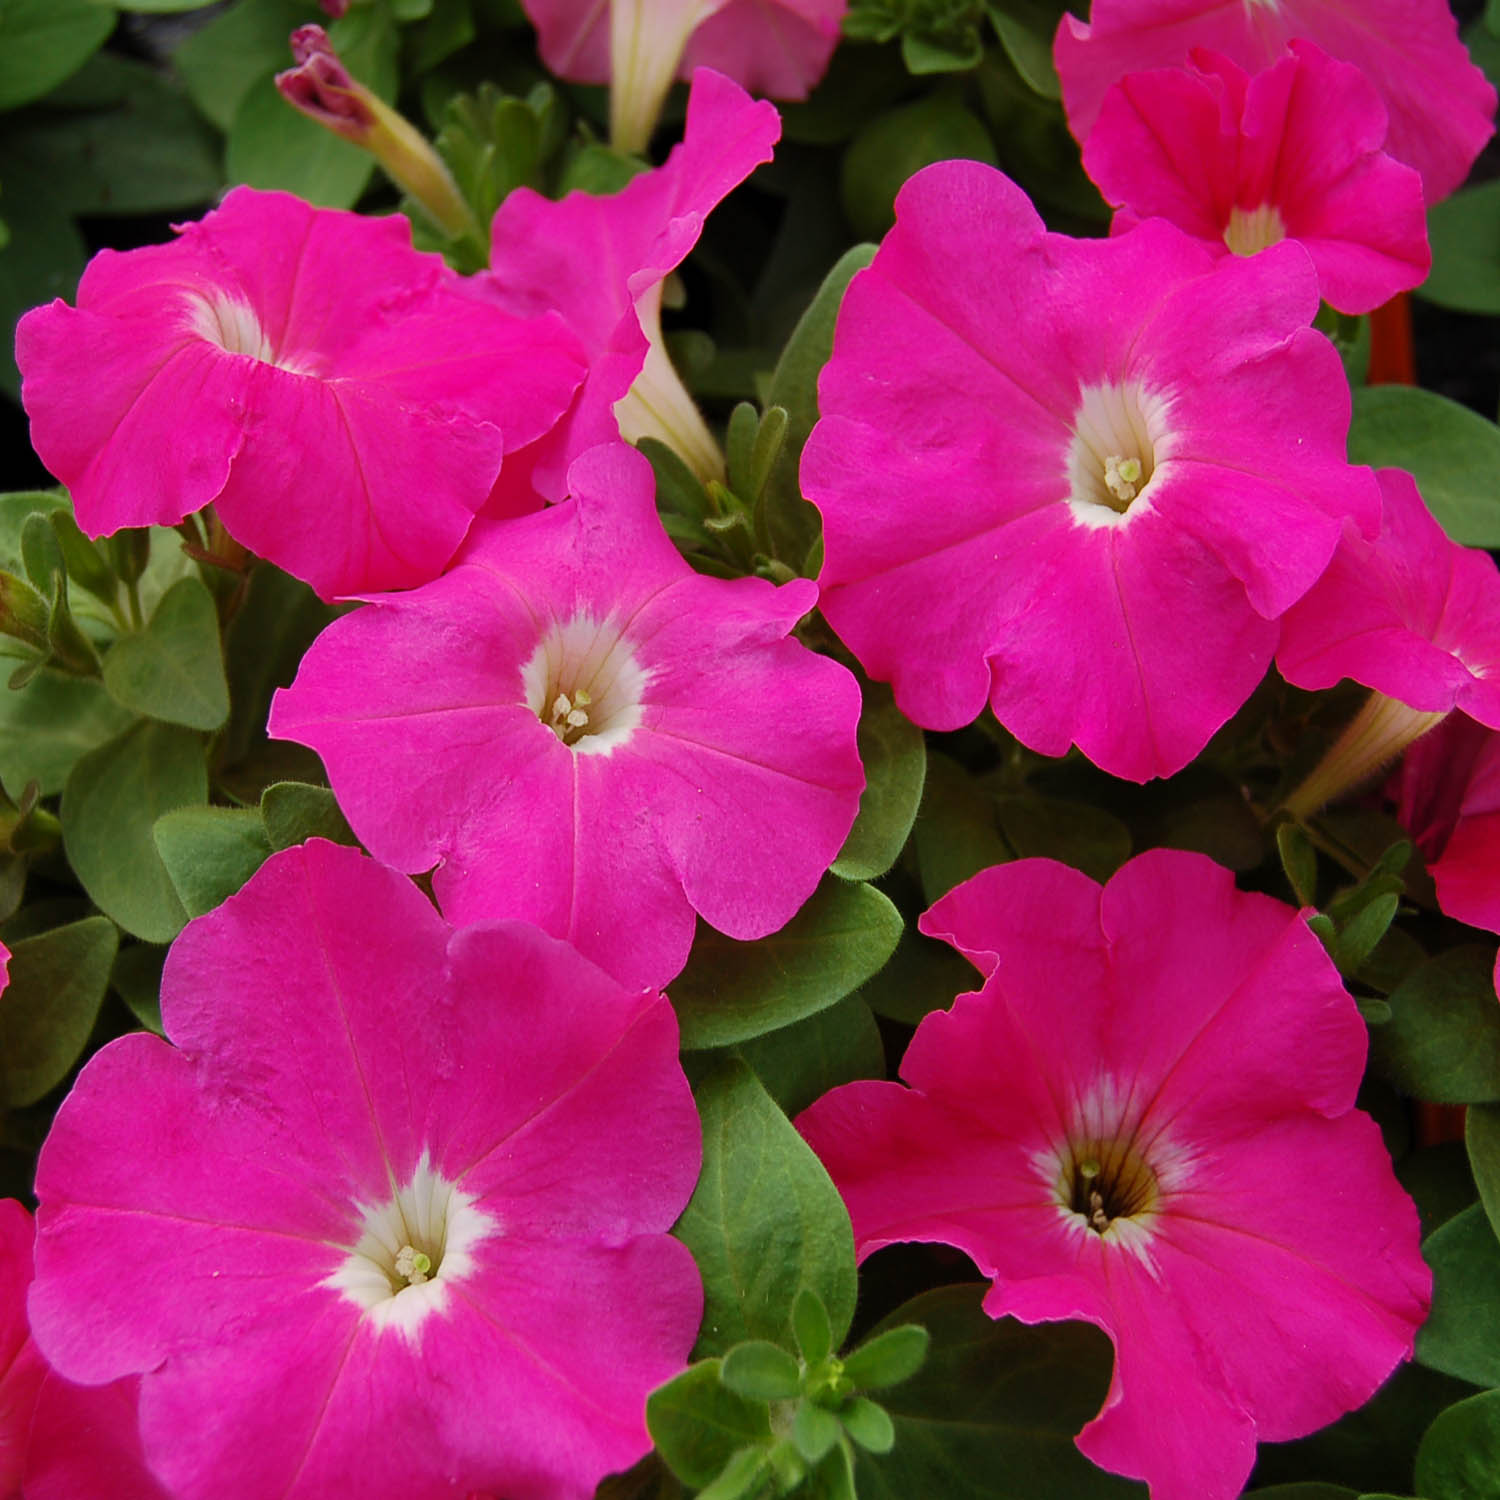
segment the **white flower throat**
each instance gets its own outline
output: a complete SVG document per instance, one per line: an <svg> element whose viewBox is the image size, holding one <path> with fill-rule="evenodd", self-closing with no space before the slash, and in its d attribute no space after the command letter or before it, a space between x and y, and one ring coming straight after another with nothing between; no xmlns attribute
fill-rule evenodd
<svg viewBox="0 0 1500 1500"><path fill-rule="evenodd" d="M643 718L643 697L649 678L614 620L600 621L585 613L550 623L521 671L526 704L565 746L581 754L607 754L627 742Z"/></svg>

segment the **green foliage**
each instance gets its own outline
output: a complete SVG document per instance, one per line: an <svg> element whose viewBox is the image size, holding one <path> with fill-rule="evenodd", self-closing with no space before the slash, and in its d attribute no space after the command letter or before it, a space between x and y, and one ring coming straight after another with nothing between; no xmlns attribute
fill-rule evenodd
<svg viewBox="0 0 1500 1500"><path fill-rule="evenodd" d="M1110 1379L1111 1355L1107 1339L1084 1324L1046 1324L1030 1329L1011 1320L992 1321L980 1309L984 1287L965 1285L927 1291L899 1308L875 1332L904 1323L921 1324L930 1334L930 1351L922 1370L881 1400L894 1422L894 1446L888 1454L859 1453L855 1469L861 1500L908 1500L917 1496L942 1496L962 1500L1115 1500L1145 1496L1145 1488L1093 1467L1073 1446L1073 1435L1100 1408Z"/></svg>
<svg viewBox="0 0 1500 1500"><path fill-rule="evenodd" d="M1500 467L1500 427L1444 396L1415 387L1384 385L1356 390L1348 446L1350 462L1403 468L1414 474L1425 502L1451 539L1464 545L1488 548L1500 546L1500 502L1492 478Z"/></svg>
<svg viewBox="0 0 1500 1500"><path fill-rule="evenodd" d="M853 1314L855 1281L852 1233L842 1200L815 1156L743 1061L728 1059L713 1062L694 1088L703 1125L704 1157L700 1181L674 1232L693 1253L704 1279L705 1313L696 1352L701 1356L720 1354L748 1338L787 1343L793 1304L803 1287L815 1291L825 1305L836 1342L845 1334Z"/></svg>
<svg viewBox="0 0 1500 1500"><path fill-rule="evenodd" d="M1421 1098L1443 1103L1480 1103L1500 1100L1500 1014L1493 983L1494 951L1490 948L1468 945L1445 951L1421 965L1389 995L1390 1018L1371 1030L1371 1063L1401 1091Z"/></svg>
<svg viewBox="0 0 1500 1500"><path fill-rule="evenodd" d="M1432 268L1417 293L1426 300L1459 311L1487 315L1500 314L1500 182L1490 181L1461 191L1432 206L1428 212L1428 234L1432 252Z"/></svg>
<svg viewBox="0 0 1500 1500"><path fill-rule="evenodd" d="M1500 1106L1485 1104L1471 1106L1466 1113L1465 1141L1467 1156L1477 1190L1493 1231L1500 1236Z"/></svg>
<svg viewBox="0 0 1500 1500"><path fill-rule="evenodd" d="M129 933L155 943L171 940L188 916L153 840L155 819L172 809L206 802L208 787L202 739L192 731L150 720L141 720L76 762L68 778L61 805L64 846L76 876L95 903Z"/></svg>
<svg viewBox="0 0 1500 1500"><path fill-rule="evenodd" d="M670 987L686 1051L725 1046L789 1025L836 1003L879 970L893 952L901 932L901 917L890 901L872 886L826 877L808 901L783 929L755 942L737 943L700 922L688 965Z"/></svg>
<svg viewBox="0 0 1500 1500"><path fill-rule="evenodd" d="M116 24L113 8L96 0L5 0L0 6L0 110L10 110L43 96L78 69L103 43Z"/></svg>
<svg viewBox="0 0 1500 1500"><path fill-rule="evenodd" d="M36 780L44 797L60 792L71 770L83 756L120 733L133 722L133 717L107 694L101 682L43 670L18 689L0 688L0 782L9 787L22 787Z"/></svg>
<svg viewBox="0 0 1500 1500"><path fill-rule="evenodd" d="M255 810L189 806L163 814L152 827L156 849L188 917L203 915L236 892L272 852L260 815Z"/></svg>
<svg viewBox="0 0 1500 1500"><path fill-rule="evenodd" d="M228 717L229 699L220 644L218 616L213 598L199 578L189 576L178 581L163 595L143 630L121 637L108 652L103 665L103 681L111 696L124 707L144 716L209 732L222 727Z"/></svg>
<svg viewBox="0 0 1500 1500"><path fill-rule="evenodd" d="M1416 1458L1416 1485L1423 1500L1500 1500L1500 1391L1487 1391L1451 1406L1437 1417L1423 1438Z"/></svg>
<svg viewBox="0 0 1500 1500"><path fill-rule="evenodd" d="M271 850L279 850L300 844L313 837L325 838L338 843L357 845L357 841L338 806L333 794L329 788L288 781L273 783L261 795L260 811Z"/></svg>
<svg viewBox="0 0 1500 1500"><path fill-rule="evenodd" d="M1417 1358L1426 1366L1481 1386L1500 1386L1500 1245L1481 1205L1476 1204L1451 1218L1424 1243L1423 1253L1434 1273L1433 1307L1417 1338Z"/></svg>
<svg viewBox="0 0 1500 1500"><path fill-rule="evenodd" d="M884 874L896 860L909 835L919 808L926 768L924 735L898 710L888 687L861 679L863 702L858 734L858 750L867 777L856 821L832 869L837 875L850 880L870 880Z"/></svg>
<svg viewBox="0 0 1500 1500"><path fill-rule="evenodd" d="M805 1019L741 1043L734 1049L754 1070L767 1092L790 1118L835 1086L857 1079L881 1077L885 1070L885 1052L874 1016L861 994L853 994Z"/></svg>
<svg viewBox="0 0 1500 1500"><path fill-rule="evenodd" d="M86 1046L107 987L119 937L113 923L102 917L89 917L10 943L9 982L0 997L0 1104L11 1109L36 1103L62 1081Z"/></svg>

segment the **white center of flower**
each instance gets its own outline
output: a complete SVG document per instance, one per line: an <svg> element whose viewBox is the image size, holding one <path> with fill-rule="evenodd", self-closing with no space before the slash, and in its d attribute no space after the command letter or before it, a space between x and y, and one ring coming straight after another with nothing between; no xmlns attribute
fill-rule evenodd
<svg viewBox="0 0 1500 1500"><path fill-rule="evenodd" d="M1286 227L1278 208L1274 204L1266 203L1250 210L1236 205L1232 210L1223 237L1226 245L1236 256L1250 256L1286 238Z"/></svg>
<svg viewBox="0 0 1500 1500"><path fill-rule="evenodd" d="M1076 520L1089 527L1122 524L1133 505L1145 495L1168 445L1167 404L1144 390L1137 382L1084 387L1080 392L1068 453L1069 505Z"/></svg>
<svg viewBox="0 0 1500 1500"><path fill-rule="evenodd" d="M393 1327L409 1338L428 1314L444 1306L450 1288L474 1270L473 1250L480 1242L500 1232L498 1221L477 1206L476 1200L434 1171L424 1152L410 1182L382 1204L361 1207L361 1233L347 1255L325 1282L361 1308L378 1329Z"/></svg>
<svg viewBox="0 0 1500 1500"><path fill-rule="evenodd" d="M585 614L549 625L521 672L527 705L568 747L581 754L607 754L627 741L642 721L644 692L649 679L614 620L599 621Z"/></svg>
<svg viewBox="0 0 1500 1500"><path fill-rule="evenodd" d="M1105 1079L1075 1105L1065 1138L1036 1153L1031 1161L1044 1194L1055 1206L1070 1231L1081 1236L1094 1236L1149 1263L1158 1219L1173 1194L1189 1186L1194 1175L1193 1154L1174 1143L1161 1128L1144 1119L1131 1090L1122 1090L1113 1079Z"/></svg>
<svg viewBox="0 0 1500 1500"><path fill-rule="evenodd" d="M189 328L200 337L229 353L246 356L294 373L306 373L307 367L296 358L279 356L251 306L243 299L221 290L208 295L192 291L185 294Z"/></svg>

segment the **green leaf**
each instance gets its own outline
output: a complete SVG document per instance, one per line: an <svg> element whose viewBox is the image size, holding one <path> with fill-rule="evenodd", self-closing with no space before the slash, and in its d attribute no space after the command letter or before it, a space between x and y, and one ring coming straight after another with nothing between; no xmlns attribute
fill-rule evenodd
<svg viewBox="0 0 1500 1500"><path fill-rule="evenodd" d="M4 0L0 5L0 110L9 110L45 95L76 70L103 44L115 26L114 8L91 0Z"/></svg>
<svg viewBox="0 0 1500 1500"><path fill-rule="evenodd" d="M839 1419L844 1428L861 1448L876 1454L887 1454L894 1445L894 1425L889 1415L882 1406L864 1397L855 1397L838 1412Z"/></svg>
<svg viewBox="0 0 1500 1500"><path fill-rule="evenodd" d="M61 791L71 770L83 756L115 736L133 722L133 716L113 701L99 681L43 670L21 689L0 689L0 784L19 790L35 779L44 798Z"/></svg>
<svg viewBox="0 0 1500 1500"><path fill-rule="evenodd" d="M858 245L844 254L825 278L780 355L767 390L765 406L780 406L788 413L785 436L756 507L755 531L766 551L799 571L822 528L817 510L802 497L797 479L802 450L818 417L817 376L831 355L835 323L845 290L855 273L870 263L875 253L875 245Z"/></svg>
<svg viewBox="0 0 1500 1500"><path fill-rule="evenodd" d="M1460 1402L1440 1414L1423 1437L1416 1460L1416 1487L1425 1500L1500 1500L1500 1391L1489 1391Z"/></svg>
<svg viewBox="0 0 1500 1500"><path fill-rule="evenodd" d="M190 576L179 580L163 595L144 630L119 639L104 658L103 681L110 694L126 708L161 721L207 731L219 729L229 716L229 698L220 645L218 616L212 595L198 578Z"/></svg>
<svg viewBox="0 0 1500 1500"><path fill-rule="evenodd" d="M259 813L254 810L191 806L165 813L154 825L153 836L160 857L189 917L195 917L213 909L238 890L256 871L272 851Z"/></svg>
<svg viewBox="0 0 1500 1500"><path fill-rule="evenodd" d="M1434 1274L1432 1313L1417 1335L1416 1358L1426 1366L1481 1386L1500 1386L1500 1246L1481 1205L1476 1204L1451 1219L1425 1241L1422 1251Z"/></svg>
<svg viewBox="0 0 1500 1500"><path fill-rule="evenodd" d="M254 85L276 70L290 65L289 32L309 18L310 8L306 0L240 0L191 34L176 50L171 60L200 111L222 131L227 131L242 100Z"/></svg>
<svg viewBox="0 0 1500 1500"><path fill-rule="evenodd" d="M1010 1320L991 1321L980 1308L985 1287L962 1284L924 1293L895 1311L877 1331L894 1324L919 1323L931 1332L931 1350L924 1369L882 1399L895 1427L895 1444L889 1455L856 1454L859 1500L902 1500L942 1496L946 1500L1144 1500L1146 1489L1096 1468L1073 1447L1074 1433L1100 1410L1113 1367L1109 1342L1101 1332L1080 1323L1048 1324L1030 1328Z"/></svg>
<svg viewBox="0 0 1500 1500"><path fill-rule="evenodd" d="M1495 1105L1473 1105L1467 1111L1465 1141L1470 1167L1480 1198L1493 1230L1500 1236L1500 1108Z"/></svg>
<svg viewBox="0 0 1500 1500"><path fill-rule="evenodd" d="M1414 475L1429 508L1452 540L1464 545L1486 548L1500 547L1500 492L1492 481L1500 468L1500 427L1446 397L1415 387L1384 385L1356 390L1348 447L1349 462L1405 468Z"/></svg>
<svg viewBox="0 0 1500 1500"><path fill-rule="evenodd" d="M784 1348L764 1340L752 1340L734 1346L724 1355L720 1376L722 1383L730 1390L750 1400L771 1401L795 1397L801 1389L801 1372L796 1358Z"/></svg>
<svg viewBox="0 0 1500 1500"><path fill-rule="evenodd" d="M764 1493L763 1482L770 1461L764 1446L755 1446L735 1453L714 1482L699 1492L698 1500L759 1500Z"/></svg>
<svg viewBox="0 0 1500 1500"><path fill-rule="evenodd" d="M121 948L116 958L110 978L111 986L143 1027L159 1035L164 1035L160 1004L160 985L166 949L158 944L134 943Z"/></svg>
<svg viewBox="0 0 1500 1500"><path fill-rule="evenodd" d="M151 836L154 823L165 811L206 801L208 786L202 739L192 731L144 719L79 760L68 777L61 805L64 847L76 875L93 901L130 933L153 942L169 942L188 918Z"/></svg>
<svg viewBox="0 0 1500 1500"><path fill-rule="evenodd" d="M189 209L212 202L222 184L217 140L186 95L155 67L103 53L88 63L87 72L100 82L100 105L85 109L34 111L7 138L5 150L18 152L54 184L60 204L75 214L152 214Z"/></svg>
<svg viewBox="0 0 1500 1500"><path fill-rule="evenodd" d="M972 965L947 944L922 935L911 921L906 927L891 961L858 993L876 1014L914 1027L929 1011L949 1006L958 994L976 989L981 984Z"/></svg>
<svg viewBox="0 0 1500 1500"><path fill-rule="evenodd" d="M1500 182L1492 181L1462 191L1432 206L1428 213L1428 234L1432 252L1432 267L1426 280L1416 291L1424 299L1459 311L1487 315L1500 314Z"/></svg>
<svg viewBox="0 0 1500 1500"><path fill-rule="evenodd" d="M1445 1141L1408 1151L1395 1162L1396 1176L1402 1187L1412 1198L1417 1208L1424 1240L1476 1201L1476 1194L1463 1144L1457 1141ZM1360 1107L1368 1109L1369 1083L1361 1091ZM1377 1121L1385 1130L1389 1123L1377 1117ZM1407 1110L1410 1106L1396 1094L1396 1098Z"/></svg>
<svg viewBox="0 0 1500 1500"><path fill-rule="evenodd" d="M1300 906L1316 906L1317 880L1317 858L1316 853L1304 830L1297 823L1288 821L1278 825L1276 832L1276 841L1283 868L1296 900Z"/></svg>
<svg viewBox="0 0 1500 1500"><path fill-rule="evenodd" d="M923 732L900 712L887 685L861 681L863 704L858 729L858 750L867 777L856 820L832 869L836 875L849 880L871 880L885 873L900 853L916 819L925 777L926 755Z"/></svg>
<svg viewBox="0 0 1500 1500"><path fill-rule="evenodd" d="M1377 1068L1402 1092L1439 1103L1472 1103L1500 1101L1500 1011L1493 984L1494 950L1469 944L1445 952L1416 968L1390 995L1391 1018L1371 1033L1371 1057Z"/></svg>
<svg viewBox="0 0 1500 1500"><path fill-rule="evenodd" d="M693 1253L704 1279L705 1311L697 1352L712 1354L754 1337L789 1344L791 1309L802 1287L815 1289L827 1309L835 1345L843 1339L852 1317L856 1284L851 1227L842 1200L819 1161L744 1063L728 1058L709 1067L696 1090L704 1136L704 1161L699 1183L674 1232Z"/></svg>
<svg viewBox="0 0 1500 1500"><path fill-rule="evenodd" d="M701 923L686 970L668 987L681 1027L683 1049L694 1050L730 1045L796 1022L839 1001L880 969L892 953L901 934L902 919L890 900L871 886L826 877L810 899L781 931L751 943L735 942Z"/></svg>
<svg viewBox="0 0 1500 1500"><path fill-rule="evenodd" d="M910 1379L923 1365L932 1341L926 1327L912 1323L891 1327L869 1339L844 1360L844 1374L857 1390L885 1389Z"/></svg>
<svg viewBox="0 0 1500 1500"><path fill-rule="evenodd" d="M796 1410L791 1429L792 1440L802 1458L809 1464L818 1464L834 1447L839 1441L841 1425L837 1417L825 1408L803 1401Z"/></svg>
<svg viewBox="0 0 1500 1500"><path fill-rule="evenodd" d="M1110 813L1089 804L1063 800L1029 791L994 798L992 818L1016 857L1047 857L1073 866L1099 882L1107 881L1130 856L1132 843L1128 827Z"/></svg>
<svg viewBox="0 0 1500 1500"><path fill-rule="evenodd" d="M713 1359L699 1362L650 1394L646 1403L647 1426L658 1452L676 1476L696 1488L710 1483L739 1450L771 1438L769 1411L765 1403L748 1401L725 1387L720 1378L721 1360Z"/></svg>
<svg viewBox="0 0 1500 1500"><path fill-rule="evenodd" d="M356 846L358 841L350 829L330 788L287 781L274 783L265 789L260 799L260 813L271 849L277 851L300 844L313 837L325 838L337 843Z"/></svg>
<svg viewBox="0 0 1500 1500"><path fill-rule="evenodd" d="M91 917L12 943L8 982L0 1000L0 1102L7 1108L20 1108L37 1102L61 1082L83 1051L92 1030L107 986L119 936L113 923L103 917Z"/></svg>
<svg viewBox="0 0 1500 1500"><path fill-rule="evenodd" d="M928 755L926 778L921 806L915 826L916 851L924 897L928 905L979 870L1013 859L1013 850L1000 833L996 822L994 798L980 782L954 761L938 752Z"/></svg>
<svg viewBox="0 0 1500 1500"><path fill-rule="evenodd" d="M1358 1492L1342 1486L1317 1482L1308 1482L1272 1486L1247 1492L1244 1500L1361 1500Z"/></svg>
<svg viewBox="0 0 1500 1500"><path fill-rule="evenodd" d="M826 1310L817 1294L809 1288L802 1288L795 1300L792 1313L792 1324L797 1344L803 1359L809 1365L819 1364L832 1352L832 1334Z"/></svg>
<svg viewBox="0 0 1500 1500"><path fill-rule="evenodd" d="M734 1050L753 1068L766 1090L790 1118L835 1086L858 1079L883 1077L885 1070L884 1048L874 1016L862 998L856 993L801 1021L739 1044Z"/></svg>
<svg viewBox="0 0 1500 1500"><path fill-rule="evenodd" d="M1009 59L1024 82L1041 97L1055 101L1061 98L1061 87L1052 58L1052 42L1057 28L1058 16L1056 7L1009 0L1004 9L993 3L986 6L992 24Z"/></svg>

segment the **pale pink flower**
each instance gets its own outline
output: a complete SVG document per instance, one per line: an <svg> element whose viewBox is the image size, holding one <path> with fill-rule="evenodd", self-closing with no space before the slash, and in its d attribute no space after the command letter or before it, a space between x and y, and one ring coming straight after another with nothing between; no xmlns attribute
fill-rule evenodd
<svg viewBox="0 0 1500 1500"><path fill-rule="evenodd" d="M515 465L507 465L489 514L519 514L539 504L532 487L549 501L562 498L571 459L601 442L650 436L668 442L702 478L722 477L723 455L667 357L659 323L664 278L692 251L708 213L759 164L769 160L781 127L773 105L750 100L736 84L705 68L693 77L684 138L661 167L639 175L617 194L602 197L576 191L555 202L525 187L511 192L493 219L490 270L472 279L471 290L519 318L559 313L586 349L589 373L566 418Z"/></svg>
<svg viewBox="0 0 1500 1500"><path fill-rule="evenodd" d="M0 1200L0 1500L12 1500L19 1495L30 1429L40 1387L47 1367L31 1338L26 1313L26 1294L32 1275L34 1229L31 1214L13 1198ZM0 946L0 983L9 953Z"/></svg>
<svg viewBox="0 0 1500 1500"><path fill-rule="evenodd" d="M1421 712L1442 714L1455 707L1491 728L1500 729L1500 571L1489 554L1451 542L1427 509L1411 474L1388 468L1378 473L1382 497L1382 524L1379 538L1367 540L1350 524L1324 575L1282 618L1277 664L1282 676L1298 687L1320 691L1347 677Z"/></svg>
<svg viewBox="0 0 1500 1500"><path fill-rule="evenodd" d="M309 649L294 683L274 698L269 731L317 749L353 830L376 856L411 873L436 867L432 885L445 914L458 924L505 913L538 924L629 984L665 984L686 962L697 914L735 939L757 938L787 923L837 854L854 818L864 780L855 744L860 690L846 669L786 637L817 600L810 581L718 580L694 573L667 538L655 513L650 465L624 444L595 449L572 466L572 503L477 531L454 568L431 586L373 602L336 622Z"/></svg>
<svg viewBox="0 0 1500 1500"><path fill-rule="evenodd" d="M234 539L331 597L367 589L411 586L438 574L496 482L504 455L534 440L558 419L585 373L577 343L557 319L521 320L463 296L439 257L413 251L407 221L316 209L289 195L240 187L171 244L97 255L82 276L76 310L59 300L25 315L16 336L32 439L42 460L72 492L79 523L91 536L151 524L170 525L211 503Z"/></svg>
<svg viewBox="0 0 1500 1500"><path fill-rule="evenodd" d="M864 1081L837 1088L801 1115L797 1124L830 1171L851 1212L858 1255L901 1241L942 1242L962 1249L992 1282L984 1309L1028 1323L1081 1318L1103 1329L1115 1344L1114 1376L1101 1412L1078 1436L1080 1450L1104 1468L1149 1481L1153 1500L1232 1500L1250 1473L1257 1439L1279 1441L1307 1434L1363 1402L1410 1351L1431 1296L1414 1206L1397 1184L1375 1123L1353 1107L1366 1056L1366 1025L1301 915L1266 896L1236 892L1231 874L1194 854L1156 849L1129 862L1103 889L1073 868L1034 858L983 871L938 902L919 925L956 946L985 976L983 988L924 1018L901 1065L906 1084Z"/></svg>
<svg viewBox="0 0 1500 1500"><path fill-rule="evenodd" d="M803 99L822 76L837 42L848 0L522 0L523 7L538 29L539 50L549 70L576 83L610 84L612 140L619 150L642 151L650 137L666 93L674 78L690 79L698 67L709 67L733 79L750 92L782 99Z"/></svg>
<svg viewBox="0 0 1500 1500"><path fill-rule="evenodd" d="M1059 756L1073 743L1111 774L1141 781L1187 764L1260 681L1275 648L1278 618L1322 574L1348 517L1370 531L1378 525L1378 492L1371 472L1347 466L1348 387L1333 346L1309 326L1319 301L1313 264L1294 243L1223 261L1161 219L1102 242L1049 234L1019 187L979 163L948 161L918 172L897 197L897 221L872 264L850 283L819 389L821 418L803 453L802 490L823 511L825 550L820 608L872 676L892 682L901 710L924 727L951 731L973 720L988 701L999 721L1032 749Z"/></svg>
<svg viewBox="0 0 1500 1500"><path fill-rule="evenodd" d="M1324 299L1344 312L1363 313L1423 281L1431 264L1420 176L1381 150L1387 131L1386 108L1356 67L1333 60L1311 43L1293 41L1288 52L1252 78L1227 58L1196 48L1189 67L1131 74L1109 90L1084 149L1084 164L1106 199L1120 206L1111 228L1122 231L1149 217L1163 216L1219 254L1251 254L1289 237L1301 242L1315 262Z"/></svg>
<svg viewBox="0 0 1500 1500"><path fill-rule="evenodd" d="M110 1043L89 1061L59 1112L39 1160L37 1270L29 1305L34 1338L61 1376L89 1385L140 1376L140 1432L146 1460L177 1500L429 1499L478 1491L518 1500L588 1500L603 1474L627 1467L648 1450L644 1396L683 1366L701 1315L701 1282L688 1250L666 1234L691 1194L701 1156L697 1115L678 1061L676 1018L661 994L626 991L571 949L518 922L451 930L411 882L348 848L317 841L274 855L235 897L185 928L167 958L161 1005L168 1041L140 1032Z"/></svg>
<svg viewBox="0 0 1500 1500"><path fill-rule="evenodd" d="M1356 65L1382 97L1390 117L1387 151L1421 173L1428 206L1457 189L1495 128L1496 92L1459 42L1456 19L1444 0L1244 0L1093 0L1088 23L1064 15L1055 39L1054 54L1070 128L1080 142L1087 140L1109 88L1130 74L1185 64L1193 48L1211 48L1253 74L1274 63L1289 40L1305 38L1333 57Z"/></svg>

